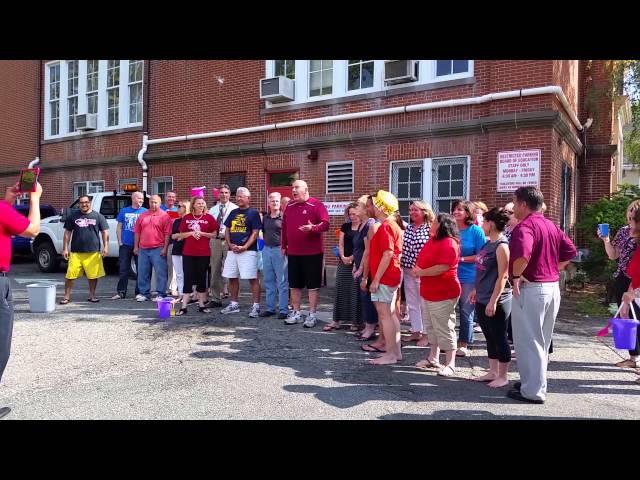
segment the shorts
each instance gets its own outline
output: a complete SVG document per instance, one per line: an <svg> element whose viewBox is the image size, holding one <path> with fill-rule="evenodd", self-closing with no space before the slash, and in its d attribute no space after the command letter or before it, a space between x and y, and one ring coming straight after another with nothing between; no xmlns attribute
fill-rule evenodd
<svg viewBox="0 0 640 480"><path fill-rule="evenodd" d="M257 251L248 250L238 254L234 253L233 251L229 250L226 257L223 269L222 276L226 278L257 279Z"/></svg>
<svg viewBox="0 0 640 480"><path fill-rule="evenodd" d="M377 291L375 293L371 293L371 301L389 304L394 304L396 299L396 295L399 287L391 287L383 284L379 284Z"/></svg>
<svg viewBox="0 0 640 480"><path fill-rule="evenodd" d="M288 267L289 287L297 289L307 288L309 290L319 289L322 283L323 263L323 253L312 255L288 255Z"/></svg>
<svg viewBox="0 0 640 480"><path fill-rule="evenodd" d="M84 273L88 279L93 280L105 276L102 256L100 252L71 252L69 255L67 271L65 277L67 279L74 280L82 276Z"/></svg>

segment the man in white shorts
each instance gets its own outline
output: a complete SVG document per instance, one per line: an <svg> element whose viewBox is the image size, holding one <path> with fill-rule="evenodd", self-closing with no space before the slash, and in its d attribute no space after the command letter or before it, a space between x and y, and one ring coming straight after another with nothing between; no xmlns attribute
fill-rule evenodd
<svg viewBox="0 0 640 480"><path fill-rule="evenodd" d="M236 193L236 201L238 208L231 211L224 222L225 228L225 240L228 246L228 251L225 261L222 275L229 280L229 286L231 301L221 312L222 314L239 313L240 309L238 304L239 286L239 278L249 280L252 289L253 305L249 317L258 317L260 313L260 288L257 273L257 239L259 231L262 227L261 217L258 211L249 207L250 201L250 191L244 187L239 187Z"/></svg>

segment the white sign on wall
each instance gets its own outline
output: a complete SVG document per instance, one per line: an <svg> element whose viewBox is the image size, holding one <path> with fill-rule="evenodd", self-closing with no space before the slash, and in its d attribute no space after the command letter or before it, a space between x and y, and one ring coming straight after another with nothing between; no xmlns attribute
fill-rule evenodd
<svg viewBox="0 0 640 480"><path fill-rule="evenodd" d="M330 216L344 216L344 210L351 202L347 201L345 202L324 202L324 206L325 205Z"/></svg>
<svg viewBox="0 0 640 480"><path fill-rule="evenodd" d="M498 158L497 192L512 192L518 188L524 186L540 187L540 172L541 150L537 149L533 150L509 151L498 152Z"/></svg>

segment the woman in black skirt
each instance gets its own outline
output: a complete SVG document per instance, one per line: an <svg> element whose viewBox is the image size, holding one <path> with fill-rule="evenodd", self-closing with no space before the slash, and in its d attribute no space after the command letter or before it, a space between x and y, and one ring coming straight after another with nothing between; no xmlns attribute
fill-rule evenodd
<svg viewBox="0 0 640 480"><path fill-rule="evenodd" d="M351 331L358 331L361 320L358 286L353 276L353 246L352 242L359 229L361 220L357 212L357 203L350 203L345 210L345 214L351 220L341 225L339 236L339 259L336 276L336 295L333 313L333 321L324 327L324 331L338 330L342 323L351 323Z"/></svg>

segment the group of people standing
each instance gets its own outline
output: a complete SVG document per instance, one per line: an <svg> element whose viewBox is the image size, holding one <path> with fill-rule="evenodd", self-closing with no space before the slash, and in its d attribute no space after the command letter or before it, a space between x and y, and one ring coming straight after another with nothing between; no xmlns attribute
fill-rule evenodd
<svg viewBox="0 0 640 480"><path fill-rule="evenodd" d="M429 346L429 354L415 366L426 370L433 369L440 377L456 375L455 358L469 355L473 339L475 318L486 339L490 371L475 379L495 388L508 385L507 375L512 356L511 336L518 356L520 379L507 394L510 398L532 403L543 403L546 396L546 372L553 328L559 307L559 272L576 254L575 246L563 232L543 215L543 196L538 188L523 187L516 190L513 203L489 209L482 202L452 201L450 213L435 214L427 203L415 200L409 207L410 224L406 224L398 213L398 201L391 193L380 190L376 195L364 196L348 206L345 213L350 218L340 229L334 318L323 330L337 330L349 323L359 340L366 341L360 349L381 354L367 361L375 365L393 364L402 360L402 342L417 342L417 346ZM401 296L412 331L405 339L401 339ZM460 331L456 336L456 308L459 312Z"/></svg>

